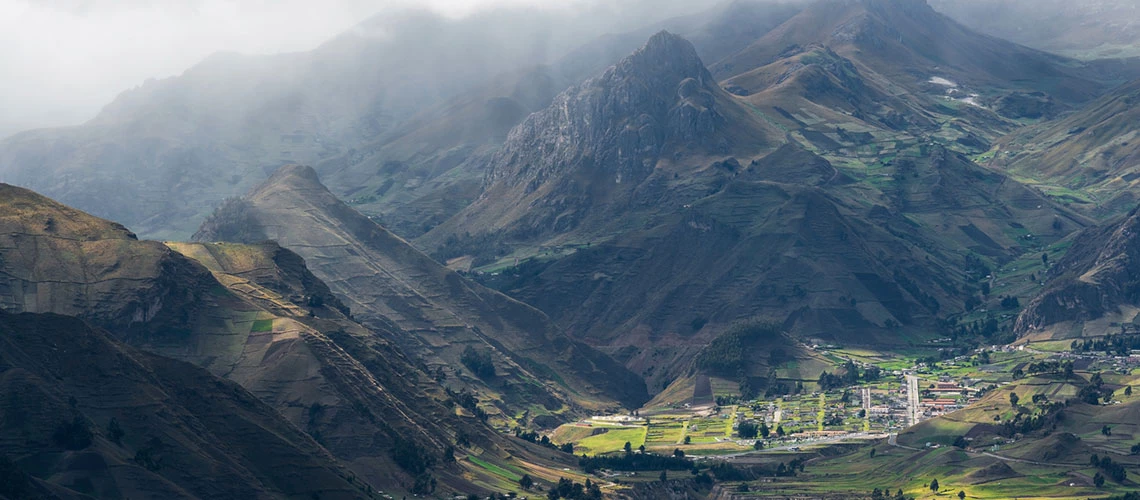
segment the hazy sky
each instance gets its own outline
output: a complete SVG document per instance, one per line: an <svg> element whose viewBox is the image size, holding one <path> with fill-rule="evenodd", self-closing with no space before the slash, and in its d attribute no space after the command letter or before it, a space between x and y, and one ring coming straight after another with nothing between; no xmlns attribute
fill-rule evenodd
<svg viewBox="0 0 1140 500"><path fill-rule="evenodd" d="M176 75L213 52L227 50L248 53L267 53L308 50L376 13L409 6L429 6L456 18L480 9L508 5L539 5L549 9L590 9L623 10L623 14L654 4L651 0L608 2L601 0L0 0L0 137L25 128L77 124L88 119L120 92L135 86L150 78ZM699 0L684 2L665 0L671 7L659 13L676 11L677 5L712 4Z"/></svg>

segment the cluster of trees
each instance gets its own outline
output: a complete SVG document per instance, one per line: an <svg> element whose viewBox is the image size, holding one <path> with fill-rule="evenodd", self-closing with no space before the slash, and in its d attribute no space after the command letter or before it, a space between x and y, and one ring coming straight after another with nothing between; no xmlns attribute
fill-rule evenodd
<svg viewBox="0 0 1140 500"><path fill-rule="evenodd" d="M1111 388L1104 387L1104 383L1100 373L1094 373L1087 385L1081 388L1077 395L1078 399L1083 402L1092 405L1099 405L1102 399L1106 403L1111 401L1114 392Z"/></svg>
<svg viewBox="0 0 1140 500"><path fill-rule="evenodd" d="M1027 370L1030 375L1062 373L1065 378L1069 378L1073 377L1073 361L1059 361L1047 360L1031 363L1026 366L1024 371L1020 368L1016 368L1012 373L1013 377L1016 379L1022 378Z"/></svg>
<svg viewBox="0 0 1140 500"><path fill-rule="evenodd" d="M414 474L422 474L435 465L437 458L415 442L398 436L394 441L390 454L394 462L403 469L408 472Z"/></svg>
<svg viewBox="0 0 1140 500"><path fill-rule="evenodd" d="M949 328L951 338L982 337L988 339L992 338L1001 331L1000 322L995 318L989 315L984 321L979 319L969 323L957 325L951 325ZM976 307L981 304L979 303L974 306Z"/></svg>
<svg viewBox="0 0 1140 500"><path fill-rule="evenodd" d="M558 483L548 491L547 498L551 500L558 500L562 499L575 500L602 500L602 493L598 485L587 479L584 485L565 478L560 478Z"/></svg>
<svg viewBox="0 0 1140 500"><path fill-rule="evenodd" d="M1040 410L1036 412L1030 412L1027 408L1017 407L1015 395L1011 392L1011 403L1018 411L1013 418L1002 423L1003 436L1010 437L1018 433L1025 434L1050 426L1054 426L1062 417L1062 412L1066 405L1059 402L1050 402L1046 399L1042 400L1035 396L1034 400L1038 405Z"/></svg>
<svg viewBox="0 0 1140 500"><path fill-rule="evenodd" d="M690 470L694 468L694 464L680 455L667 456L650 453L634 453L628 451L623 454L601 455L591 457L584 455L579 459L579 464L588 475L601 469L628 471L663 470Z"/></svg>
<svg viewBox="0 0 1140 500"><path fill-rule="evenodd" d="M756 340L775 337L780 335L782 330L778 324L771 322L748 322L735 325L715 339L699 353L696 359L696 368L717 375L729 377L745 378L748 365L748 347L754 344Z"/></svg>
<svg viewBox="0 0 1140 500"><path fill-rule="evenodd" d="M92 445L93 435L86 422L80 415L76 414L71 421L59 424L54 431L52 436L52 440L55 445L66 450L82 450Z"/></svg>
<svg viewBox="0 0 1140 500"><path fill-rule="evenodd" d="M1020 307L1019 298L1012 296L1002 296L1000 300L1000 304L1003 309L1008 310L1016 309Z"/></svg>
<svg viewBox="0 0 1140 500"><path fill-rule="evenodd" d="M818 381L819 387L823 391L845 387L857 384L861 380L872 382L881 378L882 372L877 366L870 366L861 372L858 368L852 361L848 360L844 366L842 375L830 373L826 371L822 372Z"/></svg>
<svg viewBox="0 0 1140 500"><path fill-rule="evenodd" d="M493 363L491 354L489 352L475 349L471 346L467 346L461 355L460 361L474 374L478 377L485 380L495 377L495 368Z"/></svg>
<svg viewBox="0 0 1140 500"><path fill-rule="evenodd" d="M553 443L548 436L540 435L534 431L526 431L517 427L514 430L514 435L518 438L536 444L552 449L554 449L568 453L573 453L573 443L565 443L559 446Z"/></svg>
<svg viewBox="0 0 1140 500"><path fill-rule="evenodd" d="M510 253L510 248L500 241L499 235L492 233L485 233L474 237L470 233L466 233L461 237L451 234L444 242L431 256L438 262L446 262L451 259L467 255L474 256L473 266L477 267L494 262L498 257Z"/></svg>
<svg viewBox="0 0 1140 500"><path fill-rule="evenodd" d="M715 402L717 406L726 406L737 405L751 401L754 397L747 397L742 394L742 396L737 396L719 395L715 397Z"/></svg>
<svg viewBox="0 0 1140 500"><path fill-rule="evenodd" d="M875 488L871 493L870 498L873 500L914 500L914 497L906 497L900 487L892 497L889 488L883 489Z"/></svg>
<svg viewBox="0 0 1140 500"><path fill-rule="evenodd" d="M742 439L753 439L759 436L765 439L770 435L771 431L765 422L744 421L738 425L738 433Z"/></svg>
<svg viewBox="0 0 1140 500"><path fill-rule="evenodd" d="M1126 479L1127 475L1124 465L1114 461L1108 456L1101 458L1094 454L1090 458L1090 465L1099 468L1109 478L1118 483L1122 483ZM1097 486L1100 487L1103 483L1103 477L1101 481Z"/></svg>
<svg viewBox="0 0 1140 500"><path fill-rule="evenodd" d="M466 409L476 416L480 420L485 422L488 418L488 414L483 409L478 406L478 400L476 396L465 388L458 392L455 392L450 389L445 387L447 394L451 397L451 401L458 403L462 408Z"/></svg>
<svg viewBox="0 0 1140 500"><path fill-rule="evenodd" d="M1103 351L1112 354L1123 355L1128 355L1133 350L1140 349L1140 335L1128 335L1121 334L1117 335L1109 335L1102 338L1083 340L1074 340L1070 346L1072 352L1076 352L1083 353L1093 351Z"/></svg>

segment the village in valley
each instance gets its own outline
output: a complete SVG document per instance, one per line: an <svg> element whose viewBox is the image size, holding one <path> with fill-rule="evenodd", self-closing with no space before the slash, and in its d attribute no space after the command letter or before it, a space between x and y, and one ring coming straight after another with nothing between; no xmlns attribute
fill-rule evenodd
<svg viewBox="0 0 1140 500"><path fill-rule="evenodd" d="M942 359L928 355L905 361L878 352L817 345L808 347L836 362L836 373L824 372L817 381L795 381L792 394L742 399L737 383L727 379L698 375L693 380L692 397L622 415L602 415L561 426L549 438L555 445L572 445L576 454L590 456L623 451L627 446L636 452L687 456L694 459L738 457L773 452L799 451L804 448L842 442L887 440L892 443L894 435L921 422L966 408L989 392L1020 378L1043 370L1037 366L1066 366L1083 371L1096 370L1129 374L1140 366L1140 353L1075 352L1073 347L1058 341L1030 345L985 346L967 354ZM937 442L924 444L937 449Z"/></svg>

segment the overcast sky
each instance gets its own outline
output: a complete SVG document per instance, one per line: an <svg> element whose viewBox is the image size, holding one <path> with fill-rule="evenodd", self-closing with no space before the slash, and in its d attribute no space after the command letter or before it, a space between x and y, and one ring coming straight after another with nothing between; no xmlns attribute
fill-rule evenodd
<svg viewBox="0 0 1140 500"><path fill-rule="evenodd" d="M712 1L641 0L614 2L599 0L0 0L0 137L27 128L76 124L86 121L117 94L153 77L175 76L213 52L226 50L252 54L307 50L377 13L410 6L428 6L455 18L480 9L508 5L540 5L545 9L584 11L622 9L621 16L639 17L647 14L646 6L658 3L671 5L653 14L673 14L680 5L701 5Z"/></svg>

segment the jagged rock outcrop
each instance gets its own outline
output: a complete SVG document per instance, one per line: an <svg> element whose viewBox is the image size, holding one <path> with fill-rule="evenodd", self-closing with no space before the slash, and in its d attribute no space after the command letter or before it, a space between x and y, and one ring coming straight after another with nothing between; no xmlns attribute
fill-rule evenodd
<svg viewBox="0 0 1140 500"><path fill-rule="evenodd" d="M1027 334L1047 329L1059 323L1095 320L1109 314L1119 313L1122 305L1140 306L1140 209L1135 209L1117 222L1087 230L1076 238L1068 253L1049 270L1050 280L1045 290L1032 300L1018 317L1015 326L1015 331L1020 334ZM1121 318L1126 322L1133 318Z"/></svg>
<svg viewBox="0 0 1140 500"><path fill-rule="evenodd" d="M602 74L560 94L548 108L532 115L512 131L487 176L487 183L526 187L531 192L549 179L555 178L572 166L588 163L598 170L596 174L616 183L638 183L650 173L665 148L678 141L700 142L710 137L725 122L716 105L715 94L720 91L715 80L702 63L694 47L686 40L667 32L659 32L639 50Z"/></svg>
<svg viewBox="0 0 1140 500"><path fill-rule="evenodd" d="M641 48L598 76L562 92L549 107L532 115L512 131L503 147L489 162L482 195L471 206L420 239L429 248L442 243L450 232L480 232L507 228L509 237L530 238L608 222L641 201L651 203L662 195L661 165L692 156L727 155L737 150L754 151L771 145L775 133L762 124L738 119L749 112L717 84L689 42L673 33L659 32Z"/></svg>

